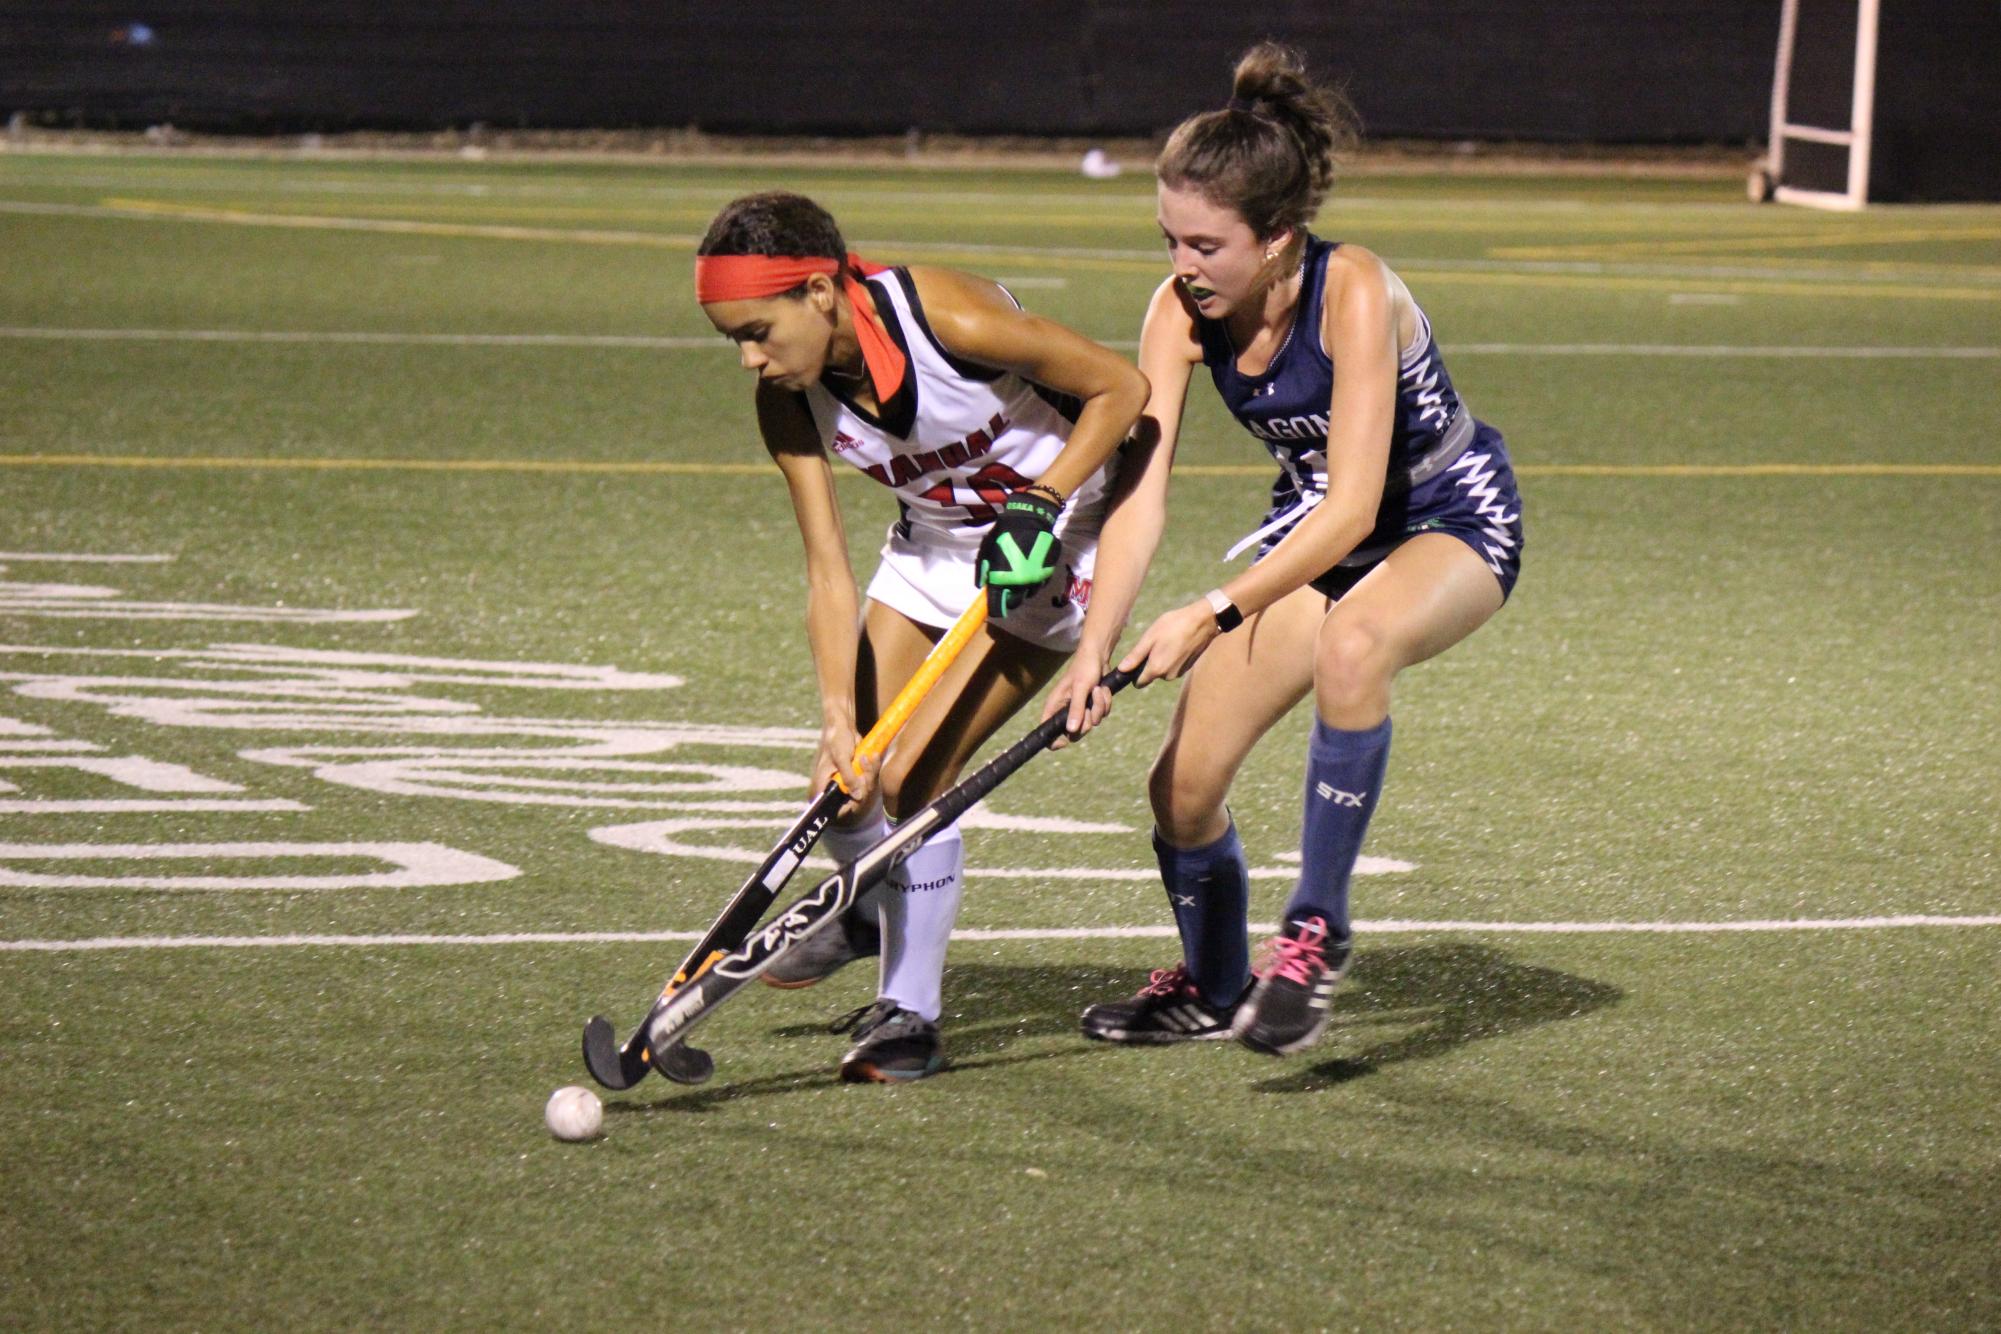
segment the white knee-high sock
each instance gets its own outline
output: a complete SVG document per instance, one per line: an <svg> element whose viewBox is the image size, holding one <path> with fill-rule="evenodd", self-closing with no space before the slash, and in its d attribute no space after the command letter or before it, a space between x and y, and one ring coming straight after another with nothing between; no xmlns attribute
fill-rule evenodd
<svg viewBox="0 0 2001 1334"><path fill-rule="evenodd" d="M957 822L930 838L887 879L879 903L883 938L879 995L936 1023L942 1010L942 970L963 890L964 844Z"/></svg>
<svg viewBox="0 0 2001 1334"><path fill-rule="evenodd" d="M831 823L822 834L818 851L839 866L852 862L887 835L889 826L878 802L867 810L860 821L851 825ZM876 923L885 888L880 885L861 897L850 913L872 926ZM808 870L800 876L809 885L818 881L821 873Z"/></svg>

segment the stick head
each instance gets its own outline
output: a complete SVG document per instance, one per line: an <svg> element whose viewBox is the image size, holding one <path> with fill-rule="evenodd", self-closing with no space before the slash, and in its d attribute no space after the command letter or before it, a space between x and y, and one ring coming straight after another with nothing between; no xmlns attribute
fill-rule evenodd
<svg viewBox="0 0 2001 1334"><path fill-rule="evenodd" d="M582 1049L585 1066L595 1081L607 1089L622 1090L630 1087L645 1075L645 1064L628 1062L622 1052L615 1030L609 1020L602 1016L595 1016L587 1023L583 1036Z"/></svg>
<svg viewBox="0 0 2001 1334"><path fill-rule="evenodd" d="M707 1081L714 1075L714 1061L708 1052L678 1043L667 1048L655 1062L655 1068L670 1081L685 1085L696 1085Z"/></svg>

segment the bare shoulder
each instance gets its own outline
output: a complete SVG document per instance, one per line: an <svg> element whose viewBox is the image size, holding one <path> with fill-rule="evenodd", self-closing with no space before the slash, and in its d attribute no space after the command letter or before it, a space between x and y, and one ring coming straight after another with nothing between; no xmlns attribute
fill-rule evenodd
<svg viewBox="0 0 2001 1334"><path fill-rule="evenodd" d="M1372 343L1386 332L1394 346L1403 347L1415 323L1414 304L1406 287L1384 260L1364 246L1344 243L1328 255L1321 322L1324 345L1331 349L1363 339Z"/></svg>
<svg viewBox="0 0 2001 1334"><path fill-rule="evenodd" d="M1202 346L1196 323L1197 310L1176 278L1169 276L1156 289L1148 305L1141 341L1148 347L1173 348L1190 363L1202 360Z"/></svg>
<svg viewBox="0 0 2001 1334"><path fill-rule="evenodd" d="M1344 243L1328 254L1326 261L1326 289L1329 299L1327 305L1358 298L1365 301L1386 299L1399 282L1385 261L1374 252L1358 244Z"/></svg>
<svg viewBox="0 0 2001 1334"><path fill-rule="evenodd" d="M908 266L907 272L934 326L941 317L947 319L966 314L977 316L984 313L1017 311L1019 307L999 284L992 280L956 269L932 266Z"/></svg>

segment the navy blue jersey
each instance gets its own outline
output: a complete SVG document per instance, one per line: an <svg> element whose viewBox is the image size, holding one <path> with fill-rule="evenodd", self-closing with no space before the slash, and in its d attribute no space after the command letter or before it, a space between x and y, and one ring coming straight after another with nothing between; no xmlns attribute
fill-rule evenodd
<svg viewBox="0 0 2001 1334"><path fill-rule="evenodd" d="M1250 377L1237 371L1237 351L1223 323L1196 316L1203 359L1228 410L1253 435L1260 439L1281 467L1281 474L1273 486L1268 526L1271 544L1288 524L1279 520L1303 514L1306 505L1325 495L1327 484L1327 441L1334 366L1321 338L1327 259L1340 243L1307 235L1303 281L1292 327L1264 374ZM1355 549L1358 556L1393 544L1404 535L1413 470L1440 465L1471 439L1474 423L1454 389L1421 309L1419 335L1400 357L1396 407L1383 496L1373 534Z"/></svg>

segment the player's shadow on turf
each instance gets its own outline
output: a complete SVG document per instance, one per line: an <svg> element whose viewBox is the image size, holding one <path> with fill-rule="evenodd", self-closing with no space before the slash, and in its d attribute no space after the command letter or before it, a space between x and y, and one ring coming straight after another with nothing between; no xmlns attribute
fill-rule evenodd
<svg viewBox="0 0 2001 1334"><path fill-rule="evenodd" d="M1255 1087L1268 1092L1305 1092L1337 1085L1402 1061L1434 1057L1471 1042L1504 1037L1548 1023L1579 1017L1620 1001L1624 994L1615 986L1549 968L1519 963L1493 947L1466 942L1365 948L1335 998L1333 1022L1310 1066L1293 1057ZM956 1063L968 1068L1006 1061L1005 1050L1020 1038L1077 1034L1078 1016L1087 1003L1130 992L1139 980L1128 970L978 964L954 967L948 975L948 1029Z"/></svg>
<svg viewBox="0 0 2001 1334"><path fill-rule="evenodd" d="M1353 968L1335 995L1333 1020L1320 1045L1329 1056L1303 1068L1293 1067L1255 1085L1265 1092L1308 1092L1342 1084L1398 1062L1436 1057L1471 1042L1510 1036L1544 1024L1577 1018L1620 1001L1625 993L1613 985L1544 967L1518 963L1494 948L1469 942L1358 950ZM1373 1030L1394 1029L1394 1033L1371 1042Z"/></svg>
<svg viewBox="0 0 2001 1334"><path fill-rule="evenodd" d="M1470 942L1365 948L1335 997L1333 1022L1316 1053L1325 1057L1307 1066L1297 1057L1271 1067L1277 1074L1254 1085L1265 1092L1306 1092L1335 1086L1398 1062L1439 1056L1469 1042L1505 1037L1548 1023L1579 1017L1623 999L1617 987L1548 968L1518 963L1496 949ZM1082 1008L1097 1000L1130 993L1143 977L1129 969L1083 966L1032 966L973 963L947 969L945 1030L951 1059L944 1074L1083 1055L1105 1049L1082 1038L1077 1027ZM700 1111L737 1098L791 1094L839 1084L830 1068L842 1044L823 1021L777 1025L768 1030L773 1038L819 1039L824 1049L804 1068L675 1093L631 1110ZM1074 1037L1075 1046L1021 1050L1023 1040Z"/></svg>
<svg viewBox="0 0 2001 1334"><path fill-rule="evenodd" d="M1259 1086L1275 1091L1302 1090L1343 1082L1396 1062L1437 1056L1468 1042L1503 1037L1547 1023L1574 1018L1617 1002L1624 994L1614 986L1549 968L1519 963L1491 947L1467 941L1405 946L1366 945L1357 952L1355 966L1335 995L1333 1023L1307 1067L1297 1057L1271 1068L1280 1076ZM947 977L947 1032L956 1058L1002 1054L1016 1039L1077 1033L1078 1016L1088 1003L1131 992L1144 976L1123 969L975 964L950 968Z"/></svg>

